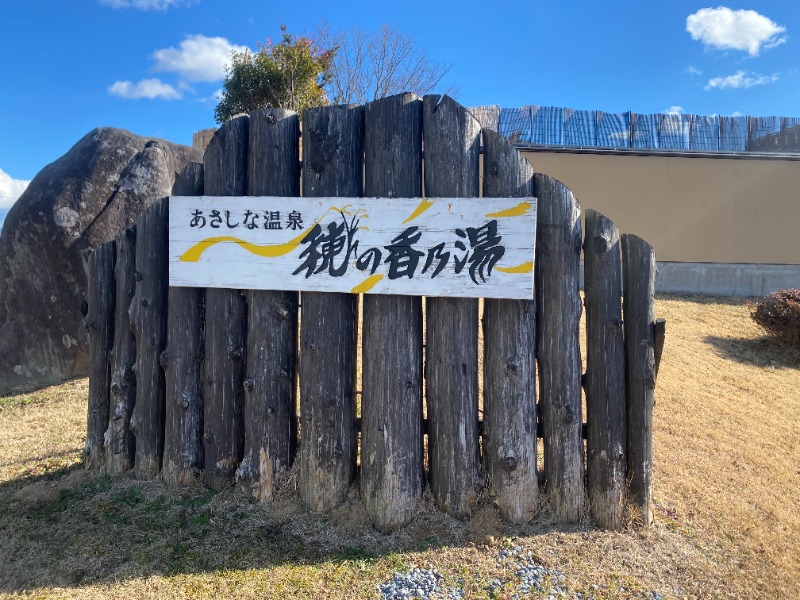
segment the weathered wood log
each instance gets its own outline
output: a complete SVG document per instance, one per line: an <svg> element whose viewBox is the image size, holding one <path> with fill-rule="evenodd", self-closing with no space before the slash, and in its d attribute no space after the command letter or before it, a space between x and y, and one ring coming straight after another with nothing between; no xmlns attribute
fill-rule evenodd
<svg viewBox="0 0 800 600"><path fill-rule="evenodd" d="M175 196L189 196L202 195L204 192L204 168L203 163L190 163L185 166L183 170L176 178L171 193Z"/></svg>
<svg viewBox="0 0 800 600"><path fill-rule="evenodd" d="M484 386L483 463L503 518L513 523L524 523L532 519L538 506L538 494L536 433L536 329L534 300L509 300L485 299L484 304L483 326L484 340ZM483 129L484 151L484 197L529 197L533 195L533 168L508 141L495 131Z"/></svg>
<svg viewBox="0 0 800 600"><path fill-rule="evenodd" d="M536 173L534 191L538 201L535 273L537 296L537 330L541 412L544 435L544 467L547 493L556 514L565 521L578 522L584 510L584 482L581 397L581 361L579 343L579 324L581 309L579 290L579 262L581 247L580 207L570 190L560 182L548 176Z"/></svg>
<svg viewBox="0 0 800 600"><path fill-rule="evenodd" d="M87 299L88 303L88 311L86 321L89 337L90 365L87 429L85 449L85 468L94 469L102 468L105 456L104 436L109 421L110 391L110 362L114 332L114 314L115 292L114 267L116 248L113 240L96 248L89 257L88 266L89 270Z"/></svg>
<svg viewBox="0 0 800 600"><path fill-rule="evenodd" d="M265 291L251 290L248 294L247 343L244 392L244 455L237 472L237 482L255 501L269 502L284 480L294 460L297 440L295 391L297 315L298 296L296 292ZM248 193L253 196L300 196L299 119L294 111L267 108L250 113Z"/></svg>
<svg viewBox="0 0 800 600"><path fill-rule="evenodd" d="M363 299L363 360L360 493L373 526L379 531L389 532L408 523L422 494L423 459L422 412L422 302L420 297L392 295L384 296L366 294ZM386 197L419 197L422 192L422 100L414 94L406 93L375 101L365 106L365 196Z"/></svg>
<svg viewBox="0 0 800 600"><path fill-rule="evenodd" d="M356 327L356 296L348 294L303 292L302 296L300 358L299 362L301 439L299 449L300 471L299 490L302 501L313 511L322 512L340 504L345 498L355 473L357 438L355 427L354 379ZM363 144L364 110L361 106L338 105L306 110L303 116L303 195L310 197L355 197L363 195Z"/></svg>
<svg viewBox="0 0 800 600"><path fill-rule="evenodd" d="M136 339L133 333L129 312L130 306L135 293L136 281L135 277L136 225L130 225L116 237L115 292L115 309L114 336L111 371L111 400L108 425L105 435L106 461L106 473L111 474L119 474L127 471L133 467L135 459L135 439L130 424L136 397L136 379L134 375L134 368L136 355Z"/></svg>
<svg viewBox="0 0 800 600"><path fill-rule="evenodd" d="M205 351L203 401L204 405L204 484L211 489L223 489L233 483L236 469L243 455L243 419L244 403L243 394L246 315L247 308L244 293L238 290L218 288L207 288L205 296ZM204 155L204 180L205 194L212 196L241 196L247 193L247 163L249 128L249 117L241 116L228 121L215 133Z"/></svg>
<svg viewBox="0 0 800 600"><path fill-rule="evenodd" d="M166 343L168 276L167 247L168 243L168 200L164 198L145 210L137 221L135 293L129 309L129 316L136 340L136 358L134 370L136 377L136 397L131 422L131 428L136 438L134 471L139 479L153 479L160 474L163 454L164 432L165 389L164 375L160 365L160 356Z"/></svg>
<svg viewBox="0 0 800 600"><path fill-rule="evenodd" d="M203 313L204 309L204 290L199 288L170 287L168 293L168 317L166 350L162 353L161 362L165 372L166 402L165 407L165 444L162 475L163 482L172 485L186 485L199 482L204 464L202 435L203 415L203 385L202 374L204 331ZM199 163L191 163L177 176L172 192L175 196L195 196L204 194L203 165Z"/></svg>
<svg viewBox="0 0 800 600"><path fill-rule="evenodd" d="M585 218L584 265L587 347L586 397L588 430L587 451L588 495L591 516L595 524L603 528L618 530L624 526L626 485L625 359L622 329L622 283L619 233L615 225L599 212L588 209Z"/></svg>
<svg viewBox="0 0 800 600"><path fill-rule="evenodd" d="M627 453L628 505L634 509L645 526L652 524L653 514L652 481L652 422L654 401L655 368L654 339L655 335L654 298L656 268L655 253L649 244L635 235L622 234L625 357L626 361Z"/></svg>
<svg viewBox="0 0 800 600"><path fill-rule="evenodd" d="M432 494L438 506L453 517L464 519L469 516L478 498L478 491L483 484L479 473L478 406L478 339L478 303L476 299L427 297L426 302L426 350L427 410L430 427L428 436L429 476ZM479 159L480 125L466 109L447 96L426 95L423 100L423 122L425 154L424 181L426 197L479 197Z"/></svg>

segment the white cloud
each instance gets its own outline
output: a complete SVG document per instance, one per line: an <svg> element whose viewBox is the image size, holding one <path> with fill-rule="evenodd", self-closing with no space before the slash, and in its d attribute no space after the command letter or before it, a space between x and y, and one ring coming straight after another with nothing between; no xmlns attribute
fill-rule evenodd
<svg viewBox="0 0 800 600"><path fill-rule="evenodd" d="M686 29L691 35L692 39L700 41L706 45L720 49L729 49L746 51L752 56L758 55L761 49L774 47L786 41L786 36L781 36L787 29L753 10L735 10L725 7L704 8L688 16L686 22Z"/></svg>
<svg viewBox="0 0 800 600"><path fill-rule="evenodd" d="M722 77L717 77L710 79L705 87L706 90L715 89L744 89L776 82L780 77L776 74L771 75L747 74L745 71L741 70L734 74Z"/></svg>
<svg viewBox="0 0 800 600"><path fill-rule="evenodd" d="M118 96L127 99L141 99L143 98L150 99L176 100L181 98L182 94L172 86L157 79L144 79L135 84L130 81L117 81L108 87L109 94Z"/></svg>
<svg viewBox="0 0 800 600"><path fill-rule="evenodd" d="M29 185L30 181L14 179L0 168L0 208L7 208L14 204L14 203Z"/></svg>
<svg viewBox="0 0 800 600"><path fill-rule="evenodd" d="M107 5L113 8L120 9L133 8L141 10L153 10L164 11L172 7L189 4L188 0L99 0L101 4Z"/></svg>
<svg viewBox="0 0 800 600"><path fill-rule="evenodd" d="M179 74L184 80L196 82L210 82L222 80L225 76L225 67L230 63L232 51L240 52L247 50L247 46L239 46L231 44L225 37L207 37L200 34L187 36L180 44L179 48L172 47L158 50L152 55L156 63L153 70L163 72L174 72Z"/></svg>
<svg viewBox="0 0 800 600"><path fill-rule="evenodd" d="M681 106L677 105L673 105L663 111L666 114L684 114L684 108Z"/></svg>
<svg viewBox="0 0 800 600"><path fill-rule="evenodd" d="M221 101L224 93L223 89L218 89L213 92L210 96L205 96L194 99L197 103L210 104L212 103L217 104Z"/></svg>
<svg viewBox="0 0 800 600"><path fill-rule="evenodd" d="M702 75L702 70L699 69L691 65L687 67L686 66L685 72L691 75Z"/></svg>

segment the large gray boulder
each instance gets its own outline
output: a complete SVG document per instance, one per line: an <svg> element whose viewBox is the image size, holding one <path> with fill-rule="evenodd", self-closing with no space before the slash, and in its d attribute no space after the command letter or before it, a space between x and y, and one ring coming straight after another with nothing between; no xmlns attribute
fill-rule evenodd
<svg viewBox="0 0 800 600"><path fill-rule="evenodd" d="M119 129L100 128L90 132L62 157L46 167L36 176L8 214L0 236L0 394L46 385L87 374L89 365L88 338L82 319L82 305L86 302L88 250L114 238L148 206L161 197L169 195L176 177L189 162L202 162L202 152L197 149L160 140L144 138Z"/></svg>

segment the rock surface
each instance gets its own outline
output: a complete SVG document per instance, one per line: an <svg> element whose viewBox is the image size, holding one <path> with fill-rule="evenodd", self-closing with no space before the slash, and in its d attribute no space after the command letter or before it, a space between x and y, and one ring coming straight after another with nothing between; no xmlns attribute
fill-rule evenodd
<svg viewBox="0 0 800 600"><path fill-rule="evenodd" d="M112 239L154 201L170 194L176 176L191 162L202 162L202 153L197 149L164 141L144 138L119 129L99 128L90 132L63 156L43 169L34 179L8 213L0 237L0 395L55 383L89 373L88 339L82 319L87 285L88 254L91 249Z"/></svg>

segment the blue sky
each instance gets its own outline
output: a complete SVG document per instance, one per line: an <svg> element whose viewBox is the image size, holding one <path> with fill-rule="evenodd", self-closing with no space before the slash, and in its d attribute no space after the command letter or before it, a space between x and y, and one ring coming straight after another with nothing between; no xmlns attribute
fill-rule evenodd
<svg viewBox="0 0 800 600"><path fill-rule="evenodd" d="M324 18L334 30L354 24L372 31L385 22L415 37L434 60L454 63L446 82L460 87L459 101L466 106L497 104L508 108L530 104L621 112L656 113L672 109L690 113L800 116L800 2L794 0L712 3L704 1L528 1L389 3L356 1L339 3L190 0L32 0L3 2L0 11L0 141L0 209L9 206L31 178L94 127L112 126L189 145L193 131L213 126L214 93L221 88L225 60L234 46L255 48L258 42L280 38L279 25L285 22L290 32L312 34Z"/></svg>

